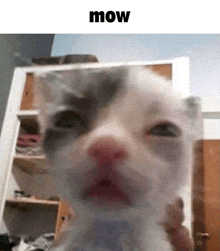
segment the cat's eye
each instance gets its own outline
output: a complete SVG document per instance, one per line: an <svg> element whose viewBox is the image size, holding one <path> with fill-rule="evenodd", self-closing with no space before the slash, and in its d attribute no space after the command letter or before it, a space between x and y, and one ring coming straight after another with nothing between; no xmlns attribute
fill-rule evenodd
<svg viewBox="0 0 220 251"><path fill-rule="evenodd" d="M71 111L63 111L56 114L53 119L53 125L58 128L66 129L70 129L75 128L80 129L85 126L85 123L83 119L76 113L70 110Z"/></svg>
<svg viewBox="0 0 220 251"><path fill-rule="evenodd" d="M181 135L181 131L180 130L177 126L172 123L168 122L163 122L165 123L161 123L154 126L147 132L148 135L152 135L162 137L179 137Z"/></svg>

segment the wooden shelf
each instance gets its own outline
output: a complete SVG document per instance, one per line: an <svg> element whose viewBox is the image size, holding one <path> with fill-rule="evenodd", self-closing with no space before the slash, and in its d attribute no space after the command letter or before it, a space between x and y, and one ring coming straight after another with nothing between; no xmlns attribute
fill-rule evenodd
<svg viewBox="0 0 220 251"><path fill-rule="evenodd" d="M44 174L48 173L45 162L46 162L46 157L45 155L33 156L18 154L17 153L14 157L14 165L18 166L20 168L25 172L31 174Z"/></svg>
<svg viewBox="0 0 220 251"><path fill-rule="evenodd" d="M28 198L17 198L19 199L13 198L8 198L10 199L6 199L6 204L11 206L22 207L27 207L41 205L50 206L54 206L58 207L60 203L59 201L42 200L38 199Z"/></svg>
<svg viewBox="0 0 220 251"><path fill-rule="evenodd" d="M39 110L20 110L17 115L20 120L27 118L29 118L36 119L36 121L39 114Z"/></svg>
<svg viewBox="0 0 220 251"><path fill-rule="evenodd" d="M17 113L17 117L21 123L21 128L23 128L27 133L32 134L37 134L41 132L41 127L39 125L39 110L35 109L36 110L21 110Z"/></svg>

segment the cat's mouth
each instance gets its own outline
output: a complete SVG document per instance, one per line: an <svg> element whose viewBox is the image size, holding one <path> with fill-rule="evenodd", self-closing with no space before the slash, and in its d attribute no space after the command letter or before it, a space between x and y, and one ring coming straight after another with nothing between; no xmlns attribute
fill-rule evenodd
<svg viewBox="0 0 220 251"><path fill-rule="evenodd" d="M91 203L95 206L109 208L125 207L133 207L136 202L139 198L140 195L141 197L146 190L144 184L146 183L146 179L140 175L135 172L132 172L127 169L126 168L127 174L130 172L129 176L127 176L121 172L119 167L114 165L110 162L111 163L105 163L105 165L96 166L93 170L95 174L91 172L89 176L92 181L82 192L81 197L82 201Z"/></svg>
<svg viewBox="0 0 220 251"><path fill-rule="evenodd" d="M88 188L86 190L84 193L83 198L87 200L91 200L95 203L101 204L105 204L108 203L109 205L120 204L129 204L130 202L128 196L120 189L120 185L118 185L114 184L111 180L107 179L100 179L99 181L93 184Z"/></svg>

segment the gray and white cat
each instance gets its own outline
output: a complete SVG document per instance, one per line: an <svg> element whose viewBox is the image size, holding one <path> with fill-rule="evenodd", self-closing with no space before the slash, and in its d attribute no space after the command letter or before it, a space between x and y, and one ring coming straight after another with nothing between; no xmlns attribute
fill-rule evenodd
<svg viewBox="0 0 220 251"><path fill-rule="evenodd" d="M142 66L101 66L94 64L87 67L81 67L68 71L52 73L36 73L36 80L38 103L40 104L44 136L43 146L58 190L61 197L66 199L74 208L79 217L66 232L66 238L64 242L54 247L55 250L64 251L110 250L119 251L154 251L158 250L171 251L172 247L167 240L165 232L161 223L164 218L166 205L174 201L180 188L185 184L193 158L193 144L195 133L194 127L198 111L197 101L193 98L183 99L172 91L172 83L159 76Z"/></svg>

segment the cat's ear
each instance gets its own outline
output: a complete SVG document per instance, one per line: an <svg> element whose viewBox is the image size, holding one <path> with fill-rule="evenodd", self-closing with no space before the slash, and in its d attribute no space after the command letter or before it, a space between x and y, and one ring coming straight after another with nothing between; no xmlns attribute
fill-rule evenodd
<svg viewBox="0 0 220 251"><path fill-rule="evenodd" d="M201 111L201 99L199 97L191 96L186 98L185 97L184 101L187 107L187 112L189 117L193 119L194 117L195 119L200 115Z"/></svg>
<svg viewBox="0 0 220 251"><path fill-rule="evenodd" d="M201 100L199 97L191 96L186 98L185 97L184 101L186 105L187 109L187 114L190 120L191 120L191 124L194 132L194 134L196 137L196 139L200 139L202 136L202 119L201 104Z"/></svg>
<svg viewBox="0 0 220 251"><path fill-rule="evenodd" d="M201 112L201 99L199 97L191 96L186 98L185 97L184 101L186 105L187 109L187 113L189 117L189 118L194 119L196 119L200 116Z"/></svg>
<svg viewBox="0 0 220 251"><path fill-rule="evenodd" d="M35 101L35 105L38 110L39 110L39 114L38 118L42 131L48 125L49 121L50 114L53 112L55 106L55 102L61 98L65 90L63 89L67 88L65 84L65 80L61 77L63 76L58 74L53 74L46 72L37 72L35 73L34 74L34 81Z"/></svg>

